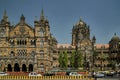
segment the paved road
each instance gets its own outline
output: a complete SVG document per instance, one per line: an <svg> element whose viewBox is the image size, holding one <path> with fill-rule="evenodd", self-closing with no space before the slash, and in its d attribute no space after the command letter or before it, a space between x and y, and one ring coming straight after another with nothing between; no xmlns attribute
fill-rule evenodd
<svg viewBox="0 0 120 80"><path fill-rule="evenodd" d="M101 78L97 78L97 80L120 80L120 75L114 75L113 77L107 76L109 77Z"/></svg>
<svg viewBox="0 0 120 80"><path fill-rule="evenodd" d="M120 80L120 78L97 78L97 80Z"/></svg>
<svg viewBox="0 0 120 80"><path fill-rule="evenodd" d="M97 78L97 80L120 80L120 77L106 77L104 78Z"/></svg>

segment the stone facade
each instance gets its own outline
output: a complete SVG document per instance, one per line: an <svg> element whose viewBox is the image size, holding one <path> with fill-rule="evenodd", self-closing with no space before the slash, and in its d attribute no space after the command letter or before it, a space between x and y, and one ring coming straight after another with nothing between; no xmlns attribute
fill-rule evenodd
<svg viewBox="0 0 120 80"><path fill-rule="evenodd" d="M95 69L99 70L116 69L120 69L120 41L119 37L115 34L109 42L109 44L98 44L97 45L95 36L94 35L92 39L90 39L90 27L81 19L80 18L79 22L74 25L72 29L72 40L71 44L58 44L56 38L51 35L49 21L44 16L43 9L41 12L40 19L34 21L34 27L33 27L26 23L24 15L21 15L20 20L17 25L11 25L9 21L8 22L8 17L5 10L2 20L0 22L0 71L8 71L12 72L13 71L17 72L22 71L28 72L32 71L41 72L46 72L50 70L55 68L59 68L59 64L58 60L59 56L57 55L61 52L65 53L63 52L67 51L68 55L68 67L70 67L70 63L69 59L71 56L71 54L73 51L80 50L84 59L83 61L82 59L82 64L86 64L87 63L90 70Z"/></svg>
<svg viewBox="0 0 120 80"><path fill-rule="evenodd" d="M41 13L40 20L35 20L34 23L34 27L31 26L26 23L24 15L21 15L20 21L15 26L11 26L9 20L8 22L8 17L5 10L3 17L3 18L0 23L0 67L1 71L30 71L43 72L48 71L52 68L58 64L54 63L53 58L56 58L57 50L57 40L51 35L49 22L48 20L44 18L44 14L42 9Z"/></svg>
<svg viewBox="0 0 120 80"><path fill-rule="evenodd" d="M81 18L78 23L73 26L72 33L72 40L71 44L59 44L58 47L58 52L63 51L61 52L67 51L68 53L68 60L71 56L72 51L79 50L80 50L83 55L83 58L87 59L84 61L83 59L83 65L87 62L89 65L89 69L92 70L108 70L115 69L113 70L120 69L120 41L119 37L115 34L109 42L108 44L98 44L96 43L96 39L94 35L92 39L90 39L90 29L88 28L90 28ZM70 61L68 61L68 65L70 65Z"/></svg>

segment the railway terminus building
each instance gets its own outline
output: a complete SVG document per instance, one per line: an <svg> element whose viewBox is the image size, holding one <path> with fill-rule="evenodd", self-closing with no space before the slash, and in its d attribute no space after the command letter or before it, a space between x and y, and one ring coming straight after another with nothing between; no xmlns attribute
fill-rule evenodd
<svg viewBox="0 0 120 80"><path fill-rule="evenodd" d="M35 20L34 22L34 26L32 26L26 23L24 15L21 15L19 22L15 25L11 25L9 21L8 22L8 17L5 10L3 17L0 22L0 71L8 71L13 72L13 71L17 72L22 71L28 72L32 71L41 72L45 72L50 70L54 68L58 68L59 67L58 56L59 58L58 54L61 52L67 51L68 55L68 59L69 59L71 55L72 51L76 50L80 50L84 58L83 63L87 63L90 71L92 68L100 70L113 69L120 69L120 41L119 37L115 34L109 42L108 44L98 44L97 45L95 36L94 35L92 39L90 39L90 27L81 19L73 26L72 31L72 39L71 44L59 44L54 36L53 37L50 31L50 27L48 19L44 17L44 14L42 9L39 20ZM70 61L68 60L68 68L70 65ZM94 55L94 52L98 54Z"/></svg>
<svg viewBox="0 0 120 80"><path fill-rule="evenodd" d="M48 20L44 18L43 10L42 9L40 19L34 21L34 27L33 27L26 23L24 15L21 15L20 20L15 26L11 26L9 20L8 22L8 17L5 11L2 19L0 23L0 67L1 71L39 71L41 72L50 70L53 66L54 65L53 60L54 56L57 51L56 52L57 40L51 35L49 22Z"/></svg>

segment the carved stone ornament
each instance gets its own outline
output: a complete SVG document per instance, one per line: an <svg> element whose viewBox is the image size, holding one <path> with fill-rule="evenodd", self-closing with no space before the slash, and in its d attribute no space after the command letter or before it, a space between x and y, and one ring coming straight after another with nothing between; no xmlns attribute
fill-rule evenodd
<svg viewBox="0 0 120 80"><path fill-rule="evenodd" d="M22 25L20 28L20 32L23 33L25 32L25 29Z"/></svg>

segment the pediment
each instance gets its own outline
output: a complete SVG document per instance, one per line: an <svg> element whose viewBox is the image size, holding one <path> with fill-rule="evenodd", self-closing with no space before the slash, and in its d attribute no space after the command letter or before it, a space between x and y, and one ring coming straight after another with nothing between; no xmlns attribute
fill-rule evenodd
<svg viewBox="0 0 120 80"><path fill-rule="evenodd" d="M29 36L34 37L34 29L32 27L25 23L23 24L18 23L10 32L10 37L31 37Z"/></svg>

